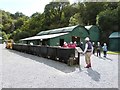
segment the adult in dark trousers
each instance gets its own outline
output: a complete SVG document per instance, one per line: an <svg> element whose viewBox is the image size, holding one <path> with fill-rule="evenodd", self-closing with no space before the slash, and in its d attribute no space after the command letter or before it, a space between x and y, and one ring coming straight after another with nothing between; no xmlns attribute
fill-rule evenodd
<svg viewBox="0 0 120 90"><path fill-rule="evenodd" d="M97 44L97 58L98 56L101 57L101 46L99 41Z"/></svg>
<svg viewBox="0 0 120 90"><path fill-rule="evenodd" d="M91 56L93 52L93 48L92 43L91 43L89 38L87 36L85 39L86 42L85 47L83 54L85 54L85 58L86 64L85 68L87 68L91 67Z"/></svg>
<svg viewBox="0 0 120 90"><path fill-rule="evenodd" d="M80 43L79 47L83 50L82 51L84 50L83 43L84 42L80 42Z"/></svg>
<svg viewBox="0 0 120 90"><path fill-rule="evenodd" d="M105 42L103 47L102 47L104 55L105 59L107 55L107 46Z"/></svg>
<svg viewBox="0 0 120 90"><path fill-rule="evenodd" d="M93 54L95 54L95 49L96 47L94 42L92 43L93 47Z"/></svg>

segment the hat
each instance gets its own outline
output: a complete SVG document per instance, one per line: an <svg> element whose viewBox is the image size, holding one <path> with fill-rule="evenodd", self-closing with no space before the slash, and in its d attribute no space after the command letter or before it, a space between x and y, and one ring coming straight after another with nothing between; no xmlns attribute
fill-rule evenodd
<svg viewBox="0 0 120 90"><path fill-rule="evenodd" d="M87 38L86 36L85 41L89 41L90 40L88 36Z"/></svg>

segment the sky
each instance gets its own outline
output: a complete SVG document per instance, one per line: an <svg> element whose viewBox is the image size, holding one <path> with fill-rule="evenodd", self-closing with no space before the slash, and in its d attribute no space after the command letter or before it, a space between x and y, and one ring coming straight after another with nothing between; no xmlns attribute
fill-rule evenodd
<svg viewBox="0 0 120 90"><path fill-rule="evenodd" d="M3 10L7 11L13 14L17 12L21 12L26 15L29 16L31 16L33 13L38 12L42 13L44 10L45 5L49 3L49 2L53 0L0 0L0 9ZM69 0L71 5L73 3L76 1L76 0Z"/></svg>

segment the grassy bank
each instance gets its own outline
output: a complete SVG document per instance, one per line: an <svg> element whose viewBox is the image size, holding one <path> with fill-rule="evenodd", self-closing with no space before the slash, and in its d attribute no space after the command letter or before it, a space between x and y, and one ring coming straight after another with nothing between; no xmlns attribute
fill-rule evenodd
<svg viewBox="0 0 120 90"><path fill-rule="evenodd" d="M108 51L107 54L120 54L120 52L116 52Z"/></svg>

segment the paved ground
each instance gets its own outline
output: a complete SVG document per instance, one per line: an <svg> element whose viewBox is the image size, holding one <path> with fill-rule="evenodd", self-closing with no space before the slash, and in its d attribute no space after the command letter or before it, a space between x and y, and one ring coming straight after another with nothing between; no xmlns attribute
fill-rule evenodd
<svg viewBox="0 0 120 90"><path fill-rule="evenodd" d="M2 47L2 52L0 52L0 56L2 56L2 58L0 64L0 70L2 67L2 86L0 86L0 87L7 88L118 88L118 56L116 55L108 55L109 58L105 59L106 58L99 58L93 55L92 58L92 63L93 67L88 69L84 68L85 63L84 60L84 56L81 56L81 72L78 67L79 66L74 67L70 67L65 64L47 59L23 53L17 52L18 51L9 50L5 49L1 44L0 47ZM1 74L0 72L0 76L1 78Z"/></svg>

